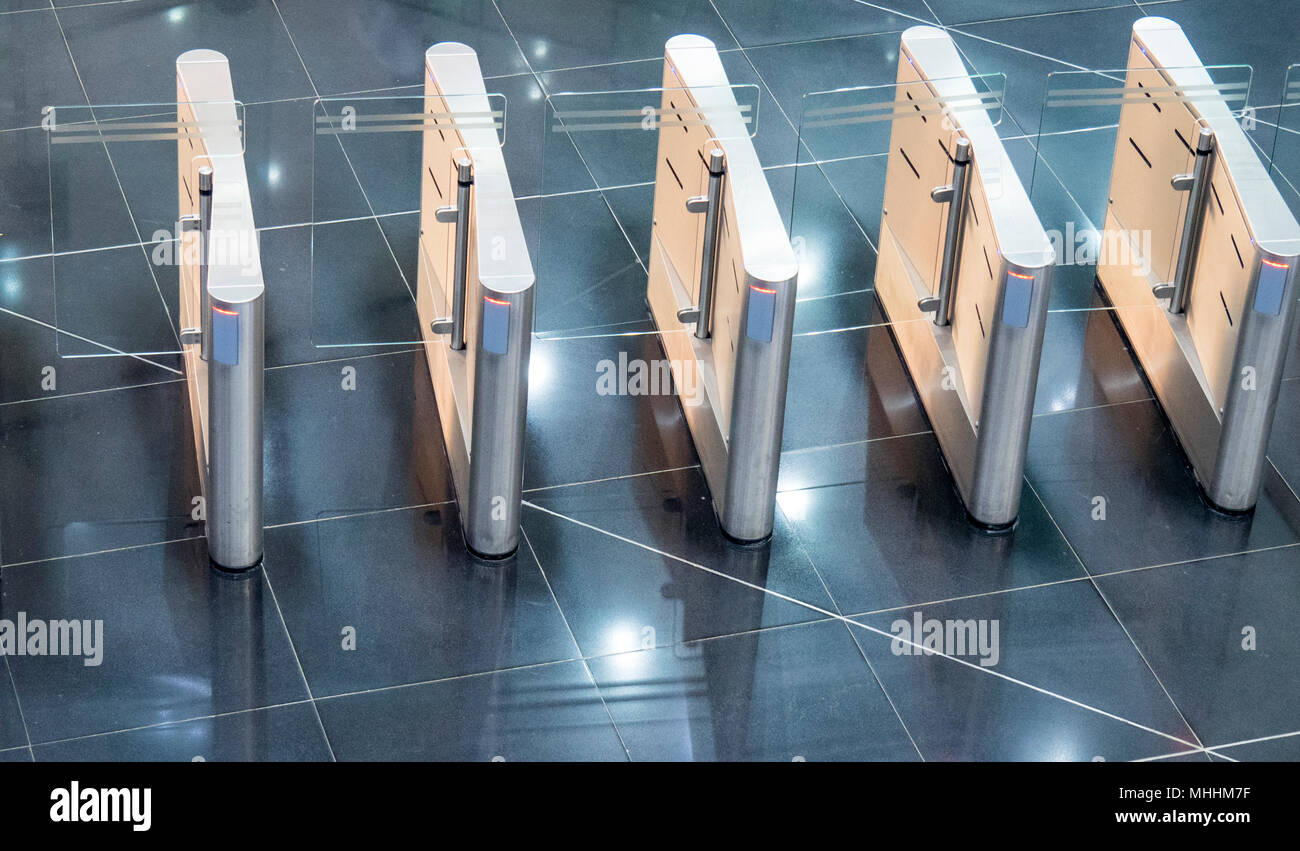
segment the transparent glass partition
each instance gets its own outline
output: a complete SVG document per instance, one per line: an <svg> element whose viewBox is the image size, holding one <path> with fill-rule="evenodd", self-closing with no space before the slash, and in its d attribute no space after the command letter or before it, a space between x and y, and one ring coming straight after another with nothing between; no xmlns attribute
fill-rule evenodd
<svg viewBox="0 0 1300 851"><path fill-rule="evenodd" d="M1300 218L1300 64L1293 64L1287 69L1282 99L1277 112L1276 137L1272 153L1271 175L1293 213Z"/></svg>
<svg viewBox="0 0 1300 851"><path fill-rule="evenodd" d="M425 169L429 168L434 191L456 195L455 158L499 157L505 139L507 106L504 95L473 93L464 95L363 97L349 96L317 99L314 105L311 280L312 342L317 347L414 345L423 341L415 307L419 277L421 209ZM426 134L435 134L440 145L453 138L453 156L436 169L426 162ZM430 197L424 203L444 204Z"/></svg>
<svg viewBox="0 0 1300 851"><path fill-rule="evenodd" d="M61 357L106 357L179 354L179 281L186 259L184 230L179 218L192 204L198 166L212 167L215 181L247 182L243 170L244 108L238 101L46 107L42 124L47 137L51 230L50 245L57 347ZM228 149L209 153L203 132L224 134ZM196 114L203 114L202 132Z"/></svg>
<svg viewBox="0 0 1300 851"><path fill-rule="evenodd" d="M646 298L652 227L656 210L655 180L668 181L680 191L699 196L707 192L708 176L705 153L715 147L751 158L762 149L769 123L759 124L759 87L738 85L554 93L546 98L543 197L523 203L523 213L539 222L533 257L539 283L535 307L535 329L540 338L581 334L651 333ZM760 162L781 212L788 209L789 188L775 162ZM703 217L683 211L680 224L663 231L685 241L694 240ZM583 249L593 239L603 247L598 253ZM661 156L661 145L672 146L673 154ZM584 240L574 240L575 231L587 234Z"/></svg>
<svg viewBox="0 0 1300 851"><path fill-rule="evenodd" d="M913 180L924 183L926 192L947 182L949 166L957 139L972 132L996 134L1002 118L1005 78L1001 73L957 78L847 88L804 94L801 110L790 229L800 266L796 334L850 330L883 323L872 294L883 223L889 223L898 237L915 241L917 253L936 260L947 205L937 203L911 204L885 209L889 157L898 156ZM1004 172L1013 168L999 145L976 145L975 160L983 192L999 196ZM928 280L933 283L938 269L929 269Z"/></svg>

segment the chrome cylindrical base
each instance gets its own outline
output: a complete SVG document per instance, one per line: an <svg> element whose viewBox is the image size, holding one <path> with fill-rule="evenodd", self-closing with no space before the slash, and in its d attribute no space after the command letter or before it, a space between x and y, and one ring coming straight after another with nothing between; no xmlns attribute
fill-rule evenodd
<svg viewBox="0 0 1300 851"><path fill-rule="evenodd" d="M228 303L214 297L212 301L211 358L208 363L208 457L206 511L209 555L214 564L226 570L245 570L256 566L262 561L264 358L264 293L248 301Z"/></svg>

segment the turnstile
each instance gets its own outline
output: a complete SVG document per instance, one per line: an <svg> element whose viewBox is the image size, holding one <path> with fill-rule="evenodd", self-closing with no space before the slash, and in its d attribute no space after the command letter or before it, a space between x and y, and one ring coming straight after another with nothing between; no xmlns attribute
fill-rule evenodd
<svg viewBox="0 0 1300 851"><path fill-rule="evenodd" d="M675 374L691 368L703 390L681 404L723 529L740 542L762 540L772 533L796 294L797 261L735 96L713 43L699 35L678 35L666 43L647 290L652 315Z"/></svg>
<svg viewBox="0 0 1300 851"><path fill-rule="evenodd" d="M205 510L209 554L213 562L224 569L239 570L255 567L262 559L264 291L258 243L244 161L240 120L236 110L228 62L222 54L211 50L191 50L177 58L178 194L180 214L180 322L185 368Z"/></svg>
<svg viewBox="0 0 1300 851"><path fill-rule="evenodd" d="M896 86L890 107L891 125L875 279L876 292L970 518L992 529L1009 527L1017 517L1055 254L985 108L987 96L975 88L950 37L940 29L918 25L902 34Z"/></svg>
<svg viewBox="0 0 1300 851"><path fill-rule="evenodd" d="M427 51L417 281L417 309L468 548L480 557L508 557L518 546L529 357L532 327L534 273L495 127L495 118L475 52L461 43L437 43Z"/></svg>
<svg viewBox="0 0 1300 851"><path fill-rule="evenodd" d="M1227 512L1252 510L1256 502L1295 309L1297 264L1300 260L1300 229L1241 125L1179 26L1165 18L1145 17L1134 24L1110 182L1109 199L1097 277L1211 504Z"/></svg>

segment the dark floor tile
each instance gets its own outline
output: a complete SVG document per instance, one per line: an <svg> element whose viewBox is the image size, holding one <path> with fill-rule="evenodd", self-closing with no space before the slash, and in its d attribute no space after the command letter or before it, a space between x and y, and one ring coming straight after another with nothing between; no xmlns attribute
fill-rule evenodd
<svg viewBox="0 0 1300 851"><path fill-rule="evenodd" d="M627 756L598 693L581 662L568 662L328 699L317 703L335 755L341 760L562 761L626 760Z"/></svg>
<svg viewBox="0 0 1300 851"><path fill-rule="evenodd" d="M1203 499L1186 459L1154 401L1131 403L1035 418L1030 438L1026 475L1090 573L1221 555L1300 541L1300 504L1273 469L1266 467L1258 504L1250 516L1232 517L1214 512Z"/></svg>
<svg viewBox="0 0 1300 851"><path fill-rule="evenodd" d="M651 58L662 53L664 43L673 36L683 33L695 33L711 39L719 49L736 48L737 44L708 0L650 0L633 4L609 0L580 0L573 2L558 0L500 0L498 6L532 68L537 71Z"/></svg>
<svg viewBox="0 0 1300 851"><path fill-rule="evenodd" d="M994 0L977 3L961 2L957 0L927 0L928 4L943 24L948 26L976 21L987 21L1013 17L1054 15L1058 13L1084 11L1107 7L1132 6L1132 0Z"/></svg>
<svg viewBox="0 0 1300 851"><path fill-rule="evenodd" d="M816 453L822 468L794 468L784 477L778 502L842 612L859 612L1076 578L1085 574L1047 513L1028 488L1022 491L1018 524L1010 534L990 535L971 524L940 456L934 437L928 434L875 441ZM799 475L811 478L813 486L800 490L784 488Z"/></svg>
<svg viewBox="0 0 1300 851"><path fill-rule="evenodd" d="M24 747L0 751L0 763L29 763L33 761L31 748Z"/></svg>
<svg viewBox="0 0 1300 851"><path fill-rule="evenodd" d="M839 315L836 322L865 319L865 328L856 323L829 328L825 333L812 332L794 337L787 394L783 449L787 454L794 450L831 446L930 430L880 309L873 301L866 305L869 311L864 317ZM789 484L783 479L782 487L806 487L810 484ZM808 307L802 304L796 310L796 317Z"/></svg>
<svg viewBox="0 0 1300 851"><path fill-rule="evenodd" d="M320 724L310 702L249 711L43 745L34 749L36 761L78 762L97 761L124 762L219 762L329 761L331 755Z"/></svg>
<svg viewBox="0 0 1300 851"><path fill-rule="evenodd" d="M1093 309L1049 313L1044 337L1035 402L1035 415L1053 414L1080 408L1136 401L1150 398L1149 390L1113 320L1111 313L1096 296Z"/></svg>
<svg viewBox="0 0 1300 851"><path fill-rule="evenodd" d="M317 224L310 228L310 264L284 270L301 280L304 273L309 274L309 310L302 317L288 317L297 325L309 324L308 332L293 345L299 349L305 341L318 348L337 347L335 357L354 356L362 345L410 346L421 342L414 292L418 282L414 265L418 254L418 223L416 214L384 218L366 218Z"/></svg>
<svg viewBox="0 0 1300 851"><path fill-rule="evenodd" d="M49 145L47 130L38 128L4 132L0 137L0 192L6 200L0 213L0 261L61 251L81 250L140 242L102 146L84 145ZM76 121L89 115L83 109L55 113ZM175 191L173 187L172 203L175 207Z"/></svg>
<svg viewBox="0 0 1300 851"><path fill-rule="evenodd" d="M1216 749L1210 756L1224 757L1243 762L1293 762L1300 761L1300 736L1293 732L1284 738L1271 739L1260 742L1253 742L1228 748Z"/></svg>
<svg viewBox="0 0 1300 851"><path fill-rule="evenodd" d="M46 262L51 265L54 312L53 324L58 329L57 348L63 357L150 355L152 360L170 365L179 360L179 255L166 249L176 243L159 246L137 246L56 255Z"/></svg>
<svg viewBox="0 0 1300 851"><path fill-rule="evenodd" d="M591 659L592 672L633 760L762 760L785 761L864 760L910 761L919 758L906 732L844 625L831 621Z"/></svg>
<svg viewBox="0 0 1300 851"><path fill-rule="evenodd" d="M1292 732L1299 727L1293 707L1300 698L1300 645L1294 640L1294 601L1300 593L1300 550L1294 547L1099 577L1096 583L1202 741L1209 746Z"/></svg>
<svg viewBox="0 0 1300 851"><path fill-rule="evenodd" d="M1088 582L1080 582L935 604L858 618L875 632L856 627L854 632L926 760L950 760L1115 761L1172 753L1195 746L1195 739L1127 636ZM984 630L985 642L977 648L942 641L944 655L904 653L916 649L896 636L922 643L912 632L918 611L925 620ZM1122 721L1061 700L1062 696L1125 720ZM1020 684L1026 683L1061 697L1053 697Z"/></svg>
<svg viewBox="0 0 1300 851"><path fill-rule="evenodd" d="M847 188L831 184L839 173L814 164L797 167L769 170L768 177L788 226L792 244L799 262L798 297L801 301L796 317L800 331L825 330L863 323L867 318L859 313L840 317L825 316L826 321L808 325L801 315L808 300L845 293L860 292L874 287L876 244L879 234L879 203L874 205L876 228L865 231L863 223L851 210L842 194ZM882 191L874 198L878 202L884 200ZM870 205L871 201L863 198L862 206Z"/></svg>
<svg viewBox="0 0 1300 851"><path fill-rule="evenodd" d="M1289 352L1284 369L1283 376L1284 380L1300 378L1300 323L1296 323L1292 330L1292 341L1288 351Z"/></svg>
<svg viewBox="0 0 1300 851"><path fill-rule="evenodd" d="M796 308L794 330L795 337L810 336L831 333L851 333L855 331L863 331L870 327L885 322L879 312L874 289L866 289L825 296L800 299ZM867 260L873 260L874 256L868 256Z"/></svg>
<svg viewBox="0 0 1300 851"><path fill-rule="evenodd" d="M484 76L499 76L528 70L515 43L491 0L453 0L430 5L383 0L362 5L340 0L281 0L277 5L317 89L324 95L417 84L422 80L425 50L439 42L463 42L478 52L478 60Z"/></svg>
<svg viewBox="0 0 1300 851"><path fill-rule="evenodd" d="M268 530L266 565L277 590L277 598L315 697L473 674L576 657L577 653L562 616L527 546L522 546L514 558L497 564L480 561L466 553L456 507L449 503L435 508L373 514Z"/></svg>
<svg viewBox="0 0 1300 851"><path fill-rule="evenodd" d="M7 564L203 535L202 524L192 520L192 500L199 495L198 474L184 382L174 382L101 393L51 398L0 407L0 478L7 483L0 494L0 538L3 542L3 561Z"/></svg>
<svg viewBox="0 0 1300 851"><path fill-rule="evenodd" d="M1300 380L1292 379L1282 383L1268 447L1268 459L1295 492L1300 493Z"/></svg>
<svg viewBox="0 0 1300 851"><path fill-rule="evenodd" d="M320 226L314 231L329 241L315 246L323 250L321 258L313 258L313 228L304 226L260 232L261 265L266 286L265 365L273 367L390 353L396 348L410 348L419 341L415 305L370 222ZM350 251L350 262L334 262ZM367 340L385 345L359 345ZM364 244L368 255L357 248Z"/></svg>
<svg viewBox="0 0 1300 851"><path fill-rule="evenodd" d="M98 665L85 665L81 656L14 656L8 660L33 744L302 700L308 697L284 627L260 569L234 579L211 568L203 541L191 541L3 569L2 616L12 620L24 611L28 619L68 618L103 622Z"/></svg>
<svg viewBox="0 0 1300 851"><path fill-rule="evenodd" d="M936 23L924 0L884 0L878 3L862 3L851 0L794 0L790 2L767 4L752 4L737 0L715 0L716 7L742 46L746 47L884 32L900 31L911 26Z"/></svg>
<svg viewBox="0 0 1300 851"><path fill-rule="evenodd" d="M6 659L0 659L5 664L0 667L0 753L13 748L27 745L27 739L23 724L20 707L15 694Z"/></svg>
<svg viewBox="0 0 1300 851"><path fill-rule="evenodd" d="M525 446L525 489L677 468L698 463L677 395L671 392L654 395L601 395L597 378L623 360L651 362L665 358L657 337L646 323L639 326L624 326L612 330L627 336L588 336L583 334L555 339L535 337L530 352L528 431Z"/></svg>
<svg viewBox="0 0 1300 851"><path fill-rule="evenodd" d="M423 350L317 363L267 371L265 393L265 524L270 525L316 519L369 510L415 506L448 500L451 493L450 476L441 442L431 380Z"/></svg>
<svg viewBox="0 0 1300 851"><path fill-rule="evenodd" d="M1102 127L1084 132L1072 132L1081 126L1079 116L1057 108L1045 120L1055 122L1035 141L1039 150L1028 170L1021 170L1021 176L1039 220L1052 242L1056 253L1049 309L1056 311L1098 309L1106 306L1099 298L1096 280L1098 247L1101 243L1100 231L1106 227L1112 160L1116 131L1114 127ZM1102 84L1101 80L1089 77L1053 83L1054 88L1077 87Z"/></svg>
<svg viewBox="0 0 1300 851"><path fill-rule="evenodd" d="M6 80L0 98L0 130L41 125L43 107L85 103L85 98L59 28L59 20L54 12L45 10L7 16L0 25L0 79Z"/></svg>
<svg viewBox="0 0 1300 851"><path fill-rule="evenodd" d="M0 338L3 348L0 357L0 402L7 403L149 383L178 380L179 357L171 355L143 358L117 356L110 350L71 336L76 325L88 318L79 308L87 304L66 304L62 315L56 311L57 296L53 282L54 262L49 258L0 263L0 307L14 312L0 315ZM143 316L163 316L163 307L154 290L152 300L146 300ZM62 294L68 301L86 279L74 277L66 279ZM131 329L130 325L113 329L118 334ZM126 287L135 296L139 287ZM60 262L68 269L73 264ZM139 338L148 335L127 335Z"/></svg>
<svg viewBox="0 0 1300 851"><path fill-rule="evenodd" d="M50 4L48 0L0 0L0 13L20 11L32 11L40 9L48 9ZM55 5L61 4L56 1ZM62 0L63 3L68 0Z"/></svg>
<svg viewBox="0 0 1300 851"><path fill-rule="evenodd" d="M245 103L313 95L312 88L299 56L271 0L251 0L239 3L186 3L178 5L172 0L140 0L129 4L93 5L59 10L58 17L92 104L173 103L176 99L175 59L186 51L199 48L217 50L228 57L235 98ZM130 44L132 49L123 51L122 44Z"/></svg>
<svg viewBox="0 0 1300 851"><path fill-rule="evenodd" d="M530 253L537 282L534 306L534 332L541 334L551 334L620 323L647 321L649 313L646 301L647 272L643 266L601 193L591 192L521 201L520 209L526 235L535 234L530 240Z"/></svg>
<svg viewBox="0 0 1300 851"><path fill-rule="evenodd" d="M832 604L788 524L779 519L771 542L746 546L730 543L719 529L703 475L697 468L625 480L529 492L523 527L583 653L589 656L667 645L822 618ZM782 597L812 604L803 607Z"/></svg>

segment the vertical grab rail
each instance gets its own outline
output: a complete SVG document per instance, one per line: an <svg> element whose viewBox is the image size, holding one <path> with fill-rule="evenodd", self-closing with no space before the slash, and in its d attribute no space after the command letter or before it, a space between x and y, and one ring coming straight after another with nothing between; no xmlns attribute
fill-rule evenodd
<svg viewBox="0 0 1300 851"><path fill-rule="evenodd" d="M456 351L465 349L464 324L468 267L469 223L470 195L474 182L472 161L465 156L457 160L457 205L440 207L435 212L436 222L455 224L455 239L451 317L433 322L432 329L437 334L450 333L449 346Z"/></svg>
<svg viewBox="0 0 1300 851"><path fill-rule="evenodd" d="M953 158L953 176L951 184L935 187L929 196L936 203L949 203L941 266L936 297L921 300L918 305L923 312L935 311L934 324L938 326L946 326L951 323L957 273L960 255L963 219L968 188L968 169L970 161L970 141L964 137L958 139Z"/></svg>
<svg viewBox="0 0 1300 851"><path fill-rule="evenodd" d="M713 307L713 291L716 278L718 243L718 238L721 222L723 181L725 173L725 154L720 148L715 147L710 150L708 169L709 178L706 195L690 197L686 202L686 209L693 213L702 213L706 215L703 241L698 303L696 307L678 311L678 319L684 322L695 321L694 337L702 340L710 338Z"/></svg>
<svg viewBox="0 0 1300 851"><path fill-rule="evenodd" d="M1171 180L1171 185L1176 191L1189 191L1186 214L1184 219L1175 269L1174 279L1171 285L1158 286L1155 290L1157 297L1169 297L1169 313L1185 314L1191 281L1194 274L1198 247L1208 199L1209 172L1215 139L1212 129L1202 127L1199 131L1193 171L1189 174L1175 175Z"/></svg>

